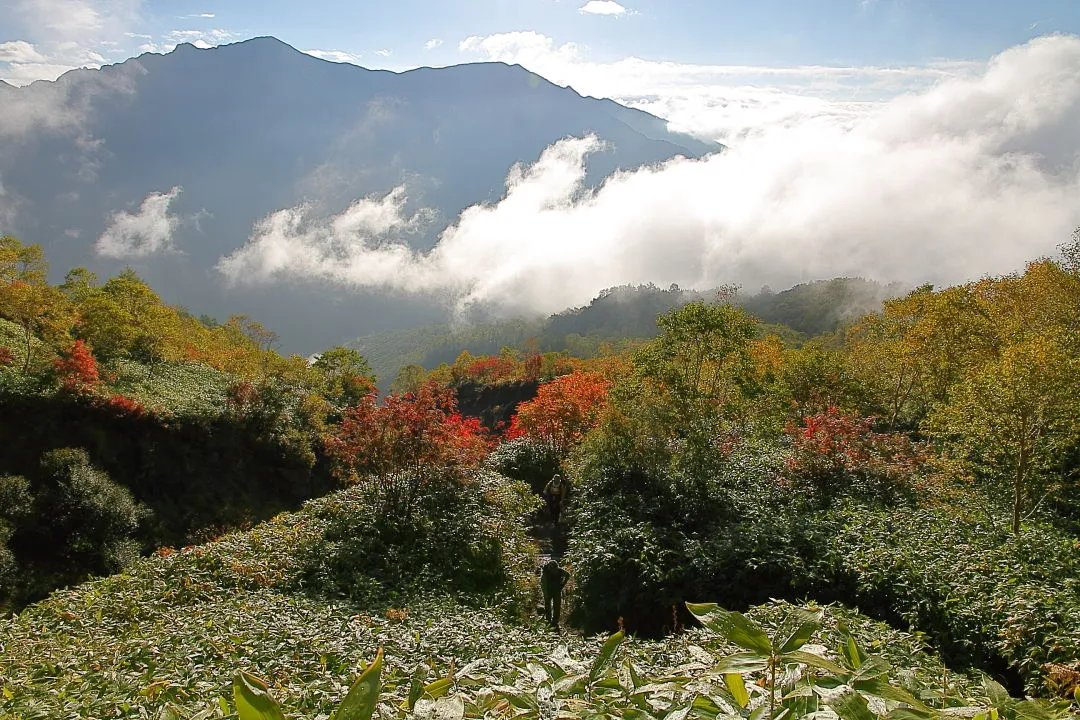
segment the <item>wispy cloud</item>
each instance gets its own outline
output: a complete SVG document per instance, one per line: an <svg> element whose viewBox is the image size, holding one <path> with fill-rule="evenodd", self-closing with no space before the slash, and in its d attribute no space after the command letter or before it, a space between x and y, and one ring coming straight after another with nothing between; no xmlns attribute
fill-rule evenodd
<svg viewBox="0 0 1080 720"><path fill-rule="evenodd" d="M432 50L442 45L444 40L438 38L434 38L427 41L424 46L426 50Z"/></svg>
<svg viewBox="0 0 1080 720"><path fill-rule="evenodd" d="M216 13L196 13L198 14L193 14L181 16L178 16L178 19L212 19L216 18Z"/></svg>
<svg viewBox="0 0 1080 720"><path fill-rule="evenodd" d="M302 51L307 54L315 57L333 62L355 64L359 64L362 55L339 50L327 50L311 49Z"/></svg>
<svg viewBox="0 0 1080 720"><path fill-rule="evenodd" d="M391 218L380 223L351 224L352 211L320 223L302 207L276 212L257 225L248 244L218 265L229 277L257 282L289 277L310 278L354 286L444 293L461 313L476 305L503 311L549 312L588 301L599 289L628 282L672 283L701 288L734 281L755 289L762 282L775 286L834 275L861 275L887 280L946 283L1022 268L1025 261L1051 251L1080 220L1080 37L1046 37L999 54L978 74L945 79L933 87L886 101L842 121L830 116L771 126L722 152L699 160L681 159L612 176L597 190L585 184L588 156L605 150L593 136L563 140L548 148L534 165L512 168L502 200L467 208L427 252L416 252L378 230L410 222L400 188L386 198L363 201Z"/></svg>
<svg viewBox="0 0 1080 720"><path fill-rule="evenodd" d="M590 0L578 9L581 14L587 14L617 16L623 15L628 12L627 8L623 6L614 0Z"/></svg>
<svg viewBox="0 0 1080 720"><path fill-rule="evenodd" d="M0 78L12 84L23 85L38 79L52 80L69 70L82 67L98 67L108 61L105 56L116 51L117 46L111 43L137 21L141 0L13 0L6 5L4 13L5 29L16 39L3 45L19 44L19 49L8 48L4 58L0 60Z"/></svg>
<svg viewBox="0 0 1080 720"><path fill-rule="evenodd" d="M165 193L153 192L147 195L136 212L118 211L111 216L109 225L96 242L96 250L100 255L116 258L135 258L172 250L172 235L180 223L180 218L169 213L170 204L180 195L182 189L178 186Z"/></svg>
<svg viewBox="0 0 1080 720"><path fill-rule="evenodd" d="M373 52L382 57L387 57L392 55L393 50L383 49L378 49Z"/></svg>
<svg viewBox="0 0 1080 720"><path fill-rule="evenodd" d="M559 44L547 36L529 31L470 37L459 43L459 51L473 57L520 64L558 84L571 86L583 94L611 98L669 119L675 128L724 142L735 142L765 126L790 125L821 116L849 123L873 110L880 102L904 93L923 91L944 80L981 71L985 64L961 63L905 67L870 67L705 65L654 61L631 57L604 63L589 60L586 48L574 43Z"/></svg>

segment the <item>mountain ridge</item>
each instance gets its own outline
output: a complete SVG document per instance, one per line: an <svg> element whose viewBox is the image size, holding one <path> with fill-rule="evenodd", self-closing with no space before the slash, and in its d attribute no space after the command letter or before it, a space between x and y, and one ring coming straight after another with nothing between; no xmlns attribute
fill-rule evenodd
<svg viewBox="0 0 1080 720"><path fill-rule="evenodd" d="M469 206L500 201L511 167L535 162L546 147L564 138L595 134L606 148L588 158L586 184L594 187L616 171L659 163L680 155L696 157L720 148L667 130L663 119L554 84L518 65L479 63L395 72L324 60L306 54L277 39L262 37L204 50L185 44L166 54L149 53L97 70L72 70L53 82L3 90L8 106L36 108L44 122L32 123L0 152L0 171L6 195L0 196L0 231L44 246L58 278L71 267L86 266L105 277L130 264L171 302L187 306L196 314L218 315L235 310L255 316L286 339L286 349L309 353L367 333L444 321L447 311L439 298L418 298L293 281L261 286L228 286L214 268L219 259L243 246L259 221L278 210L306 205L314 218L333 216L358 199L407 187L407 215L430 207L436 220L406 240L423 251ZM150 193L167 194L179 187L167 205L172 231L164 251L113 259L94 252L94 244L118 213L136 214Z"/></svg>

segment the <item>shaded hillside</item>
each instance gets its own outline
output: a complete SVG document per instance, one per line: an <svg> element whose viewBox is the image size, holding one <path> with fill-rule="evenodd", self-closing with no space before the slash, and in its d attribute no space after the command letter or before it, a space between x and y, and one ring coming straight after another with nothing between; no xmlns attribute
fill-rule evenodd
<svg viewBox="0 0 1080 720"><path fill-rule="evenodd" d="M605 346L621 349L636 342L658 336L657 316L695 300L712 298L714 292L685 290L675 286L664 289L651 284L637 286L625 285L605 290L587 305L555 314L544 320L518 320L460 326L434 325L415 329L374 334L357 339L351 344L367 357L383 389L388 388L402 366L416 364L431 369L443 363L451 363L463 351L474 355L497 354L503 347L544 352L567 352L576 357L595 357ZM879 309L883 300L900 294L900 287L857 278L841 278L805 284L777 293L766 290L742 301L743 305L767 326L763 331L777 335L794 345L806 338L833 332L845 323Z"/></svg>
<svg viewBox="0 0 1080 720"><path fill-rule="evenodd" d="M842 325L868 313L880 310L884 300L903 294L903 287L896 283L886 285L861 278L836 278L798 285L788 290L776 293L765 288L758 294L747 298L743 304L750 312L766 323L783 325L811 337L834 331Z"/></svg>
<svg viewBox="0 0 1080 720"><path fill-rule="evenodd" d="M437 215L407 241L423 248L467 206L500 198L509 169L518 162L535 162L543 149L560 139L594 133L607 148L590 158L588 182L597 183L617 169L662 161L678 155L697 156L719 148L671 131L660 118L554 85L519 66L485 63L395 73L324 61L302 53L273 38L258 38L205 51L183 44L167 55L146 54L113 67L68 72L57 81L4 90L11 108L45 111L50 121L20 129L0 157L6 197L16 213L11 227L0 229L45 247L58 271L81 264L107 275L130 261L169 302L187 304L197 314L256 313L288 340L288 349L310 352L361 333L419 325L446 318L444 309L431 301L384 299L376 294L328 293L324 287L227 288L211 269L219 258L244 245L257 221L274 211L311 201L313 215L340 213L352 200L406 185L410 211L430 207ZM94 246L114 211L134 211L147 195L175 187L183 188L169 209L177 217L171 252L112 260L96 256Z"/></svg>

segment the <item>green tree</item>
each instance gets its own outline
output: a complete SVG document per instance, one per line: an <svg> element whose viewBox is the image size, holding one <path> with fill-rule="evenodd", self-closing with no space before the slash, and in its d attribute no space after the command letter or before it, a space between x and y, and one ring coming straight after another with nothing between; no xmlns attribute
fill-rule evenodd
<svg viewBox="0 0 1080 720"><path fill-rule="evenodd" d="M357 350L340 346L336 346L321 353L312 366L324 376L326 387L326 396L330 401L346 406L352 406L362 401L373 390L375 377L367 361Z"/></svg>
<svg viewBox="0 0 1080 720"><path fill-rule="evenodd" d="M1000 359L970 372L948 401L929 417L928 427L932 435L969 469L985 480L1002 488L1010 499L1012 532L1018 534L1022 522L1039 508L1042 502L1058 488L1063 453L1077 441L1080 424L1077 409L1080 398L1080 360L1061 346L1057 339L1040 336L1008 347Z"/></svg>

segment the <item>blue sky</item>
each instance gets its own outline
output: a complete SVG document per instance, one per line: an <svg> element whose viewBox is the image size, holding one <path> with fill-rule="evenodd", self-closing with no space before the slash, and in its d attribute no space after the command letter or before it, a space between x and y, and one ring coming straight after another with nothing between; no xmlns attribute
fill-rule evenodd
<svg viewBox="0 0 1080 720"><path fill-rule="evenodd" d="M271 34L303 50L338 51L338 57L373 67L403 68L427 64L452 64L474 58L458 49L464 38L527 30L553 39L559 46L570 42L584 49L591 61L608 62L631 56L652 60L692 64L786 66L875 66L920 65L941 59L980 60L1039 35L1080 32L1080 4L1074 0L982 0L741 0L626 0L624 4L595 0L586 5L610 12L582 12L587 0L426 0L303 2L274 0L2 0L0 8L0 58L0 76L21 84L38 76L49 77L64 67L122 60L146 47L167 49L182 39L212 44Z"/></svg>

